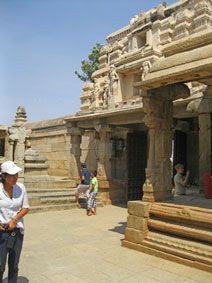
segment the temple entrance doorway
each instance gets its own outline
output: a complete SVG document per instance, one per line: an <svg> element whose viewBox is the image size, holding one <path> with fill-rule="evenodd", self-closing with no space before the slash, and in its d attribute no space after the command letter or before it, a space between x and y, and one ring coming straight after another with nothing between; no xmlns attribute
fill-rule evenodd
<svg viewBox="0 0 212 283"><path fill-rule="evenodd" d="M186 133L183 132L179 130L176 130L174 134L174 144L173 161L173 177L176 173L176 171L174 168L175 165L179 163L184 165L185 172L186 172L187 164L187 137Z"/></svg>
<svg viewBox="0 0 212 283"><path fill-rule="evenodd" d="M177 163L180 163L184 165L184 174L186 174L186 170L190 170L189 184L199 186L199 127L198 120L195 116L194 118L190 118L178 120L178 127L180 124L182 129L176 129L174 133L173 142L173 168ZM174 167L173 169L173 177L176 173Z"/></svg>
<svg viewBox="0 0 212 283"><path fill-rule="evenodd" d="M127 137L127 150L128 184L128 188L127 197L128 201L131 200L141 200L143 195L143 185L145 181L145 169L147 165L147 131L140 131L142 132L129 133Z"/></svg>

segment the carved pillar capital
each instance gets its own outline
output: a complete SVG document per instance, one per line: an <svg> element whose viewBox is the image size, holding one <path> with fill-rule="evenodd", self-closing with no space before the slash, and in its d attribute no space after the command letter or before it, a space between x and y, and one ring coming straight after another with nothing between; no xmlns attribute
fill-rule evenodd
<svg viewBox="0 0 212 283"><path fill-rule="evenodd" d="M95 130L100 133L101 132L106 132L110 133L112 130L110 126L106 124L98 124L94 125Z"/></svg>
<svg viewBox="0 0 212 283"><path fill-rule="evenodd" d="M96 131L99 135L99 137L101 141L105 141L109 139L111 135L112 131L112 127L109 125L108 124L97 121L96 121L94 125L94 127Z"/></svg>
<svg viewBox="0 0 212 283"><path fill-rule="evenodd" d="M84 133L84 129L83 129L76 127L71 127L73 128L69 128L68 133L72 136L82 136Z"/></svg>

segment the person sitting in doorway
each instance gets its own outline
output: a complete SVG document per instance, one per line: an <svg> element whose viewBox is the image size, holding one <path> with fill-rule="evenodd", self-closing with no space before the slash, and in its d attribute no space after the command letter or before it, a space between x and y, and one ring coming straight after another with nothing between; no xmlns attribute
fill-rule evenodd
<svg viewBox="0 0 212 283"><path fill-rule="evenodd" d="M188 184L188 179L191 171L187 170L185 178L183 175L182 175L184 171L184 165L182 164L177 164L175 167L175 168L177 172L175 176L174 175L175 192L175 196L182 195L186 195L186 187Z"/></svg>
<svg viewBox="0 0 212 283"><path fill-rule="evenodd" d="M75 204L78 205L79 205L79 195L80 193L84 193L84 196L88 198L89 197L89 193L90 177L90 171L86 168L86 164L84 163L82 163L81 166L81 170L80 174L81 184L78 185L75 192Z"/></svg>

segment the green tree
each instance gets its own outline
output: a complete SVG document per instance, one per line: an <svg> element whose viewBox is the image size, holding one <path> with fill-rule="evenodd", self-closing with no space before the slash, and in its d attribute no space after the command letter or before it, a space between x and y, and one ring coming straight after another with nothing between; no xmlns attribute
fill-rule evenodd
<svg viewBox="0 0 212 283"><path fill-rule="evenodd" d="M96 43L96 47L95 45L91 50L91 54L88 55L88 61L84 60L81 61L81 68L83 72L83 74L79 74L76 70L75 73L78 77L80 79L83 81L88 81L93 82L93 80L91 77L93 72L97 70L98 70L99 62L98 60L100 55L100 50L103 45L99 44L101 43Z"/></svg>

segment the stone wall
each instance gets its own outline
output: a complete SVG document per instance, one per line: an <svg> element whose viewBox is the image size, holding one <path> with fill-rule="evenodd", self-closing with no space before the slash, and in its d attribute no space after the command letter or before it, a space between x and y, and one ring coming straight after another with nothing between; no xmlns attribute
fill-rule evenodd
<svg viewBox="0 0 212 283"><path fill-rule="evenodd" d="M94 130L89 130L85 131L84 136L82 136L82 142L80 147L81 149L81 157L80 159L81 163L86 163L88 169L91 170L95 170L97 169L98 157L98 139L96 138L96 134Z"/></svg>
<svg viewBox="0 0 212 283"><path fill-rule="evenodd" d="M71 149L70 141L70 137L66 133L66 129L62 126L56 129L36 130L32 131L30 138L31 146L34 150L36 150L40 157L47 158L47 162L49 166L48 173L51 176L68 177L70 173L70 147Z"/></svg>

